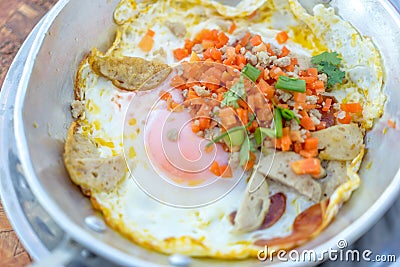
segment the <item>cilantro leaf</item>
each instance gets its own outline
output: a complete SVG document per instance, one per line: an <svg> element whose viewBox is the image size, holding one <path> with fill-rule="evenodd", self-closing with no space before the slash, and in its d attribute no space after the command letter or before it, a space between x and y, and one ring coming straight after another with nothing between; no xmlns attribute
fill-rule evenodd
<svg viewBox="0 0 400 267"><path fill-rule="evenodd" d="M311 62L316 65L318 65L322 63L329 63L335 66L339 65L340 64L342 59L338 57L338 53L336 52L323 52L322 54L312 57Z"/></svg>
<svg viewBox="0 0 400 267"><path fill-rule="evenodd" d="M333 86L338 83L340 84L342 83L345 76L345 72L341 70L332 64L327 62L321 62L318 66L318 71L327 74L328 78L327 87L329 88Z"/></svg>
<svg viewBox="0 0 400 267"><path fill-rule="evenodd" d="M317 66L319 74L320 73L324 73L328 76L327 87L329 88L333 87L337 83L341 84L342 83L345 76L345 72L341 71L339 68L342 59L338 57L338 53L336 52L323 52L322 54L312 57L311 62Z"/></svg>
<svg viewBox="0 0 400 267"><path fill-rule="evenodd" d="M231 106L235 108L239 108L237 101L245 96L245 89L243 76L241 76L238 82L232 86L229 90L229 91L224 93L224 98L221 104L221 107L230 106Z"/></svg>

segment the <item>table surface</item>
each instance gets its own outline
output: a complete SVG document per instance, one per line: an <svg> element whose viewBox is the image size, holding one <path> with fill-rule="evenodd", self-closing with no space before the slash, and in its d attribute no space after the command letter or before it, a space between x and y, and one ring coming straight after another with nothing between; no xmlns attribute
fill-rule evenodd
<svg viewBox="0 0 400 267"><path fill-rule="evenodd" d="M58 0L2 0L0 3L0 89L2 85L8 69L20 47L27 36L36 24ZM13 266L13 267L24 266L31 262L31 259L11 227L0 201L0 266L4 267Z"/></svg>

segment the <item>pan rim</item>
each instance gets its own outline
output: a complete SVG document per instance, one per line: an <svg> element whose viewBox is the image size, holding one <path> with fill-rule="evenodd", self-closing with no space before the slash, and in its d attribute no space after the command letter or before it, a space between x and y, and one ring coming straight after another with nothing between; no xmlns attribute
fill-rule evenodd
<svg viewBox="0 0 400 267"><path fill-rule="evenodd" d="M85 247L89 248L95 253L118 264L132 266L130 265L160 266L157 264L153 264L135 257L130 254L121 251L105 243L101 242L82 227L71 220L58 206L41 185L34 170L26 137L23 114L24 101L32 71L35 64L35 60L43 42L45 36L53 22L61 11L71 0L60 0L52 10L50 11L40 27L28 55L17 90L14 112L14 131L19 158L27 181L32 191L37 198L39 202L59 226L74 240ZM379 198L368 208L364 214L345 228L337 235L313 249L320 256L324 250L336 247L337 240L342 239L346 240L349 244L354 242L376 223L391 206L400 192L400 168L389 185L383 192ZM394 6L389 4L389 1L379 0L380 4L384 5L385 9L396 14L398 14ZM305 263L299 262L282 263L282 265L300 266Z"/></svg>

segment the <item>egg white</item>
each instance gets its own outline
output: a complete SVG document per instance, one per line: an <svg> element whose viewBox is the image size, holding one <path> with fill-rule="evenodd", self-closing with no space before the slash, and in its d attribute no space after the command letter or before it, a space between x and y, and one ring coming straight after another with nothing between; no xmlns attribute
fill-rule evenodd
<svg viewBox="0 0 400 267"><path fill-rule="evenodd" d="M314 16L309 16L296 0L279 1L279 8L275 8L276 2L263 0L242 1L239 7L227 7L213 1L159 1L153 4L139 4L134 1L122 0L114 14L114 19L120 25L115 43L106 53L118 55L135 56L159 60L172 65L176 64L172 53L173 49L183 46L185 40L175 37L164 24L165 20L184 22L187 29L186 38L192 39L196 33L205 28L221 30L220 20L228 20L233 17L239 29L244 28L261 35L266 42L270 42L279 47L274 38L280 30L289 29L290 41L285 45L294 52L310 56L324 51L328 48L339 52L344 60L344 68L351 82L343 87L340 99L351 98L361 98L364 108L365 125L370 126L370 120L380 115L384 97L380 90L382 85L382 71L379 54L370 39L362 37L352 26L335 15L332 10L317 5L314 11ZM223 198L209 205L187 209L173 207L164 204L149 196L131 177L128 171L126 180L110 193L92 192L92 200L102 212L107 223L130 239L146 247L165 253L181 253L194 256L207 256L219 258L243 258L256 255L258 248L252 244L256 239L282 237L290 234L295 217L314 203L287 188L283 189L287 198L286 212L276 224L267 229L244 234L235 234L231 232L233 227L229 220L229 214L237 209L246 186L246 179L242 179L232 191ZM130 103L137 93L118 90L109 80L99 76L92 71L88 62L84 61L78 72L78 82L81 93L80 97L86 104L85 118L81 120L81 131L95 139L99 145L103 157L120 154L126 154L128 165L140 166L144 169L152 167L143 158L147 156L137 147L145 137L143 129L146 118L139 109L126 120L126 114L131 111ZM342 204L361 183L357 171L362 159L362 154L348 167L349 181L338 188L332 196L321 230L333 219ZM151 53L145 53L136 46L149 28L155 32L155 43ZM263 11L255 21L249 21L248 16L260 7ZM282 191L282 187L271 182L269 190L271 194ZM346 36L355 36L356 42L349 42ZM300 29L305 28L309 36L305 37ZM131 131L123 131L127 123L131 127ZM165 50L165 57L154 51ZM287 11L282 20L282 7ZM199 19L199 14L207 14L203 18ZM362 66L359 70L354 66Z"/></svg>

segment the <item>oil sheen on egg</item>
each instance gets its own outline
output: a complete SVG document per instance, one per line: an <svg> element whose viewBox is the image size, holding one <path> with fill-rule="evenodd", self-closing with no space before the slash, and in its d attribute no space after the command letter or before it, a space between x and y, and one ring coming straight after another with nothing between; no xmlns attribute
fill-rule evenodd
<svg viewBox="0 0 400 267"><path fill-rule="evenodd" d="M259 247L253 245L254 239L282 237L290 234L295 217L314 203L285 188L287 200L285 213L279 221L270 228L243 234L232 233L233 228L228 215L237 209L246 187L248 173L234 173L234 179L223 179L213 176L208 170L209 163L216 159L222 163L229 162L229 155L216 145L211 153L205 155L204 148L207 142L193 134L186 123L191 117L185 112L169 112L164 104L158 100L160 91L168 88L168 79L157 88L147 93L126 92L118 89L108 80L95 74L85 60L78 71L78 83L83 95L86 107L85 118L81 123L80 131L94 138L100 146L102 156L124 154L129 168L124 181L110 193L93 192L92 198L103 214L107 224L138 244L165 253L180 253L195 256L235 259L256 256ZM171 50L183 46L184 38L191 38L203 28L223 30L222 20L234 20L238 28L248 28L279 47L274 38L277 32L286 28L294 36L286 45L293 52L310 56L314 53L322 52L334 42L345 40L349 34L362 38L350 25L341 28L342 33L330 35L333 40L324 40L326 44L307 41L321 39L320 33L343 23L341 19L320 7L314 16L308 16L295 0L281 1L279 9L274 9L277 1L253 0L251 5L244 0L238 8L223 6L213 1L158 1L146 6L131 0L123 0L113 15L119 26L115 44L107 51L117 55L136 56L159 60L172 65L176 64ZM324 223L328 224L343 203L359 185L360 180L355 171L361 161L362 157L349 165L350 181L339 188L332 196ZM345 62L346 73L357 62L375 62L379 56L369 39L363 39L373 51L367 55L357 44L351 48L345 45L342 49L351 49L351 58L356 54L354 63L346 51L340 50ZM153 50L146 54L136 46L149 27L155 32ZM173 35L164 24L165 20L182 21L187 29L186 37L181 39ZM372 84L376 95L380 95L378 89L382 76L371 76L372 81L360 80L353 74L354 85L364 89ZM253 21L247 17L260 7L266 11ZM272 183L269 190L271 194L281 191L280 186ZM307 40L299 29L309 24ZM278 19L283 7L285 11L285 23ZM167 136L174 130L178 131L176 140ZM370 117L378 116L376 110L369 110ZM207 14L206 17L199 18L199 14ZM311 25L321 25L315 30Z"/></svg>

